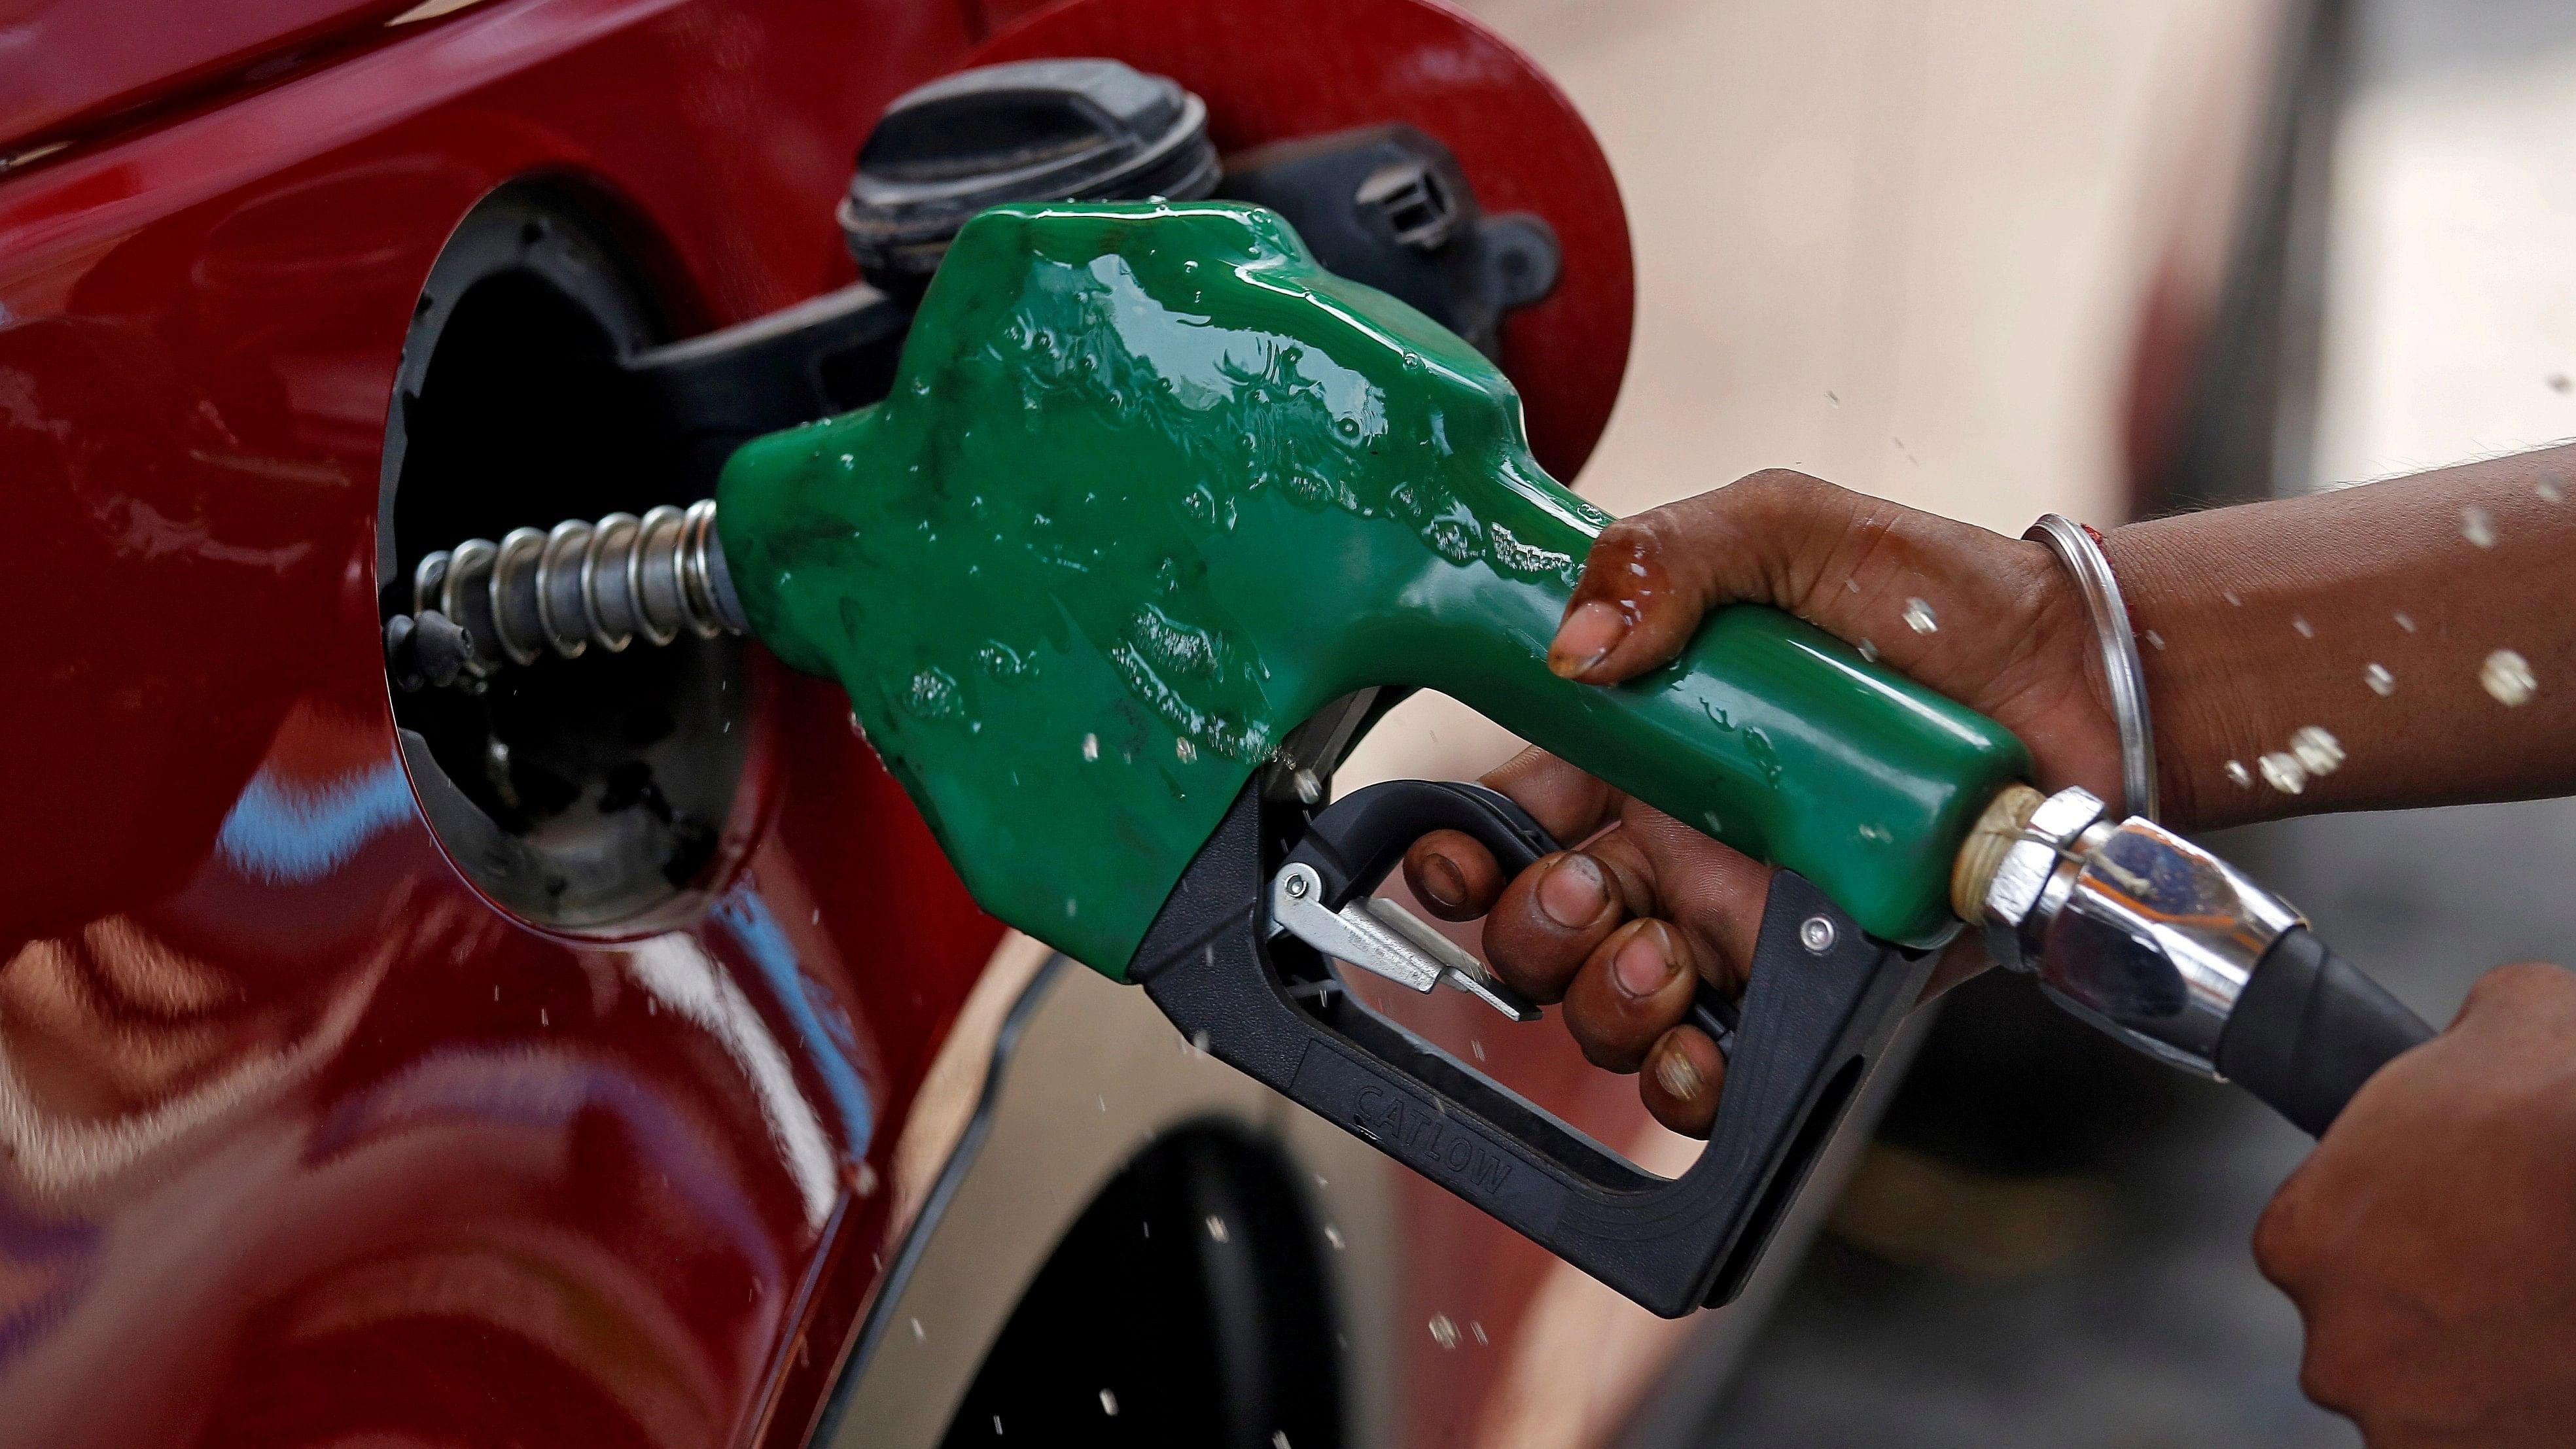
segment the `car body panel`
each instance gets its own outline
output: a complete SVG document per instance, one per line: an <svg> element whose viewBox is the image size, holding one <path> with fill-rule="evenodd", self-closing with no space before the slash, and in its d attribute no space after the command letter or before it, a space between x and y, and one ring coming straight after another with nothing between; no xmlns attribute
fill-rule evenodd
<svg viewBox="0 0 2576 1449"><path fill-rule="evenodd" d="M312 1443L383 1431L584 1443L798 1443L875 1269L838 1246L883 1231L888 1133L996 940L824 684L757 667L753 742L720 866L698 894L607 939L537 931L494 910L451 869L414 808L388 711L377 637L374 531L386 410L412 304L443 239L478 198L514 176L561 175L631 223L634 255L680 331L753 316L848 279L828 218L853 142L886 99L962 57L970 37L952 7L535 2L493 6L162 126L69 151L0 184L0 469L15 516L0 591L24 706L0 716L7 781L0 892L0 1258L0 1443Z"/></svg>
<svg viewBox="0 0 2576 1449"><path fill-rule="evenodd" d="M1396 1171L1365 1145L1190 1045L1138 990L1111 983L1015 932L1006 942L947 1043L898 1156L897 1198L939 1199L934 1210L894 1248L896 1265L817 1443L835 1449L889 1449L940 1444L954 1409L1028 1282L1100 1187L1145 1145L1177 1129L1216 1122L1261 1142L1298 1167L1341 1321L1348 1449L1401 1445L1396 1302L1404 1253ZM957 1109L943 1124L933 1102Z"/></svg>
<svg viewBox="0 0 2576 1449"><path fill-rule="evenodd" d="M18 703L0 721L0 1445L341 1443L367 1439L695 1446L805 1443L837 1377L901 1369L848 1353L887 1263L938 1248L996 1273L976 1301L1004 1310L1018 1289L991 1238L917 1188L952 1167L939 1063L990 1056L952 1026L1013 958L850 725L845 698L754 653L748 763L716 866L668 907L609 932L533 928L475 893L424 825L395 735L380 658L377 532L387 414L415 298L457 221L504 183L543 176L592 202L678 337L768 312L851 279L830 215L858 136L894 94L970 59L982 25L1031 6L708 0L492 0L387 30L388 7L283 0L155 31L130 10L41 10L29 37L96 62L20 99L0 130L35 141L0 176L0 610ZM1347 1223L1357 1443L1465 1443L1508 1373L1528 1395L1600 1375L1603 1355L1511 1371L1512 1325L1608 1295L1524 1241L1209 1061L1176 1057L1190 1081L1120 1117L1053 1093L1026 1129L1096 1169L1187 1112L1232 1112L1334 1185L1324 1200ZM1516 354L1582 359L1535 384L1533 419L1561 463L1586 451L1615 391L1628 328L1625 233L1598 155L1540 186L1585 189L1577 292L1513 324ZM1266 126L1481 117L1459 149L1498 210L1536 200L1501 177L1512 121L1495 103L1536 72L1452 15L1417 5L1420 91L1401 114L1377 103L1408 74L1392 58L1309 113L1274 67ZM1588 1070L1564 1045L1523 1084L1551 1109L1621 1145L1645 1124L1627 1083ZM1140 994L1092 980L1060 994L1159 1052L1170 1034ZM995 1131L968 1168L1013 1183L1058 1161ZM1079 1206L1083 1183L1048 1179L1061 1212L1010 1237L1020 1267ZM909 1423L935 1425L954 1399L897 1377ZM1649 1369L1676 1339L1603 1351ZM1458 1348L1425 1331L1435 1313L1455 1320Z"/></svg>
<svg viewBox="0 0 2576 1449"><path fill-rule="evenodd" d="M183 23L157 0L34 0L15 9L0 51L0 144L11 156L67 139L66 133L115 125L197 88L235 86L274 78L312 53L382 36L392 18L418 7L389 0L265 0L200 8Z"/></svg>

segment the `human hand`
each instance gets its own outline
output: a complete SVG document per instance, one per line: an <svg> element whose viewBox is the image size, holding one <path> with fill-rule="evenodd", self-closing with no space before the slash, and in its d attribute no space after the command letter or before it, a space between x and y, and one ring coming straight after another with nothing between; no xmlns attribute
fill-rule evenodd
<svg viewBox="0 0 2576 1449"><path fill-rule="evenodd" d="M2253 1237L2257 1265L2296 1302L2307 1328L2301 1385L2314 1401L2354 1418L2372 1449L2564 1444L2576 1419L2576 973L2529 962L2488 972L2447 1031L2389 1063L2366 1083L2266 1210Z"/></svg>
<svg viewBox="0 0 2576 1449"><path fill-rule="evenodd" d="M1609 525L1596 540L1551 649L1549 664L1562 677L1608 686L1665 664L1687 644L1706 610L1737 601L1774 605L1878 654L1890 666L2004 724L2029 746L2043 790L2079 784L2110 800L2120 796L2119 742L2084 608L2047 547L1857 494L1801 474L1776 469ZM1428 834L1407 853L1405 875L1416 897L1447 920L1485 918L1485 952L1501 977L1538 1002L1563 1001L1565 1023L1592 1062L1641 1076L1640 1094L1653 1116L1674 1130L1705 1137L1715 1113L1724 1065L1713 1040L1683 1022L1697 977L1740 996L1772 870L1547 754L1531 749L1485 777L1562 840L1582 842L1506 881L1489 851L1457 831ZM1972 937L1961 937L1934 975L1934 993L1983 966ZM1927 603L1935 628L1919 633L1904 620L1911 599Z"/></svg>

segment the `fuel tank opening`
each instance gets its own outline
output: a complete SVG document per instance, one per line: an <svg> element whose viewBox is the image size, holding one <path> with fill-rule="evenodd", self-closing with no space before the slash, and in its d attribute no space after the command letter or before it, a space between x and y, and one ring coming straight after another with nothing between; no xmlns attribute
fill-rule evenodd
<svg viewBox="0 0 2576 1449"><path fill-rule="evenodd" d="M661 313L598 202L559 184L517 184L493 193L466 216L431 269L407 336L388 425L379 520L378 595L383 618L414 612L422 560L465 539L692 500L694 484L624 360L666 338ZM444 848L481 890L509 910L545 926L580 929L626 923L682 897L713 863L743 768L749 716L743 641L689 636L664 647L543 655L467 688L391 692L415 793Z"/></svg>

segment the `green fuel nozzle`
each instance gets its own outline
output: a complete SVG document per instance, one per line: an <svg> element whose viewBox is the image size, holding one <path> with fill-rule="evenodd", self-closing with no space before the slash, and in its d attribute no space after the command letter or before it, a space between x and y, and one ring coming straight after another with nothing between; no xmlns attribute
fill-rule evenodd
<svg viewBox="0 0 2576 1449"><path fill-rule="evenodd" d="M718 501L526 530L429 555L386 642L398 684L476 686L514 663L746 630L800 669L832 675L976 898L997 916L1147 995L1206 1049L1403 1161L1661 1314L1731 1299L1960 918L2076 1014L2163 1061L2236 1079L2315 1132L2377 1067L2431 1030L2316 940L2293 910L2196 845L2071 787L2043 800L2011 735L1776 610L1719 609L1671 666L1610 689L1562 681L1545 652L1603 515L1546 476L1528 454L1511 385L1474 349L1403 303L1323 271L1277 215L1240 204L1006 205L967 224L927 289L884 402L744 444L725 466ZM1558 845L1509 799L1471 784L1393 780L1326 803L1330 769L1396 690L1435 688L1723 842L1777 864L1742 1002L1704 987L1689 1019L1730 1054L1709 1149L1677 1180L1644 1173L1373 1011L1346 989L1337 960L1422 992L1448 984L1523 1022L1540 1014L1462 949L1374 892L1412 840L1435 827L1469 831L1515 872Z"/></svg>
<svg viewBox="0 0 2576 1449"><path fill-rule="evenodd" d="M2028 765L2009 733L1779 612L1750 606L1717 611L1680 660L1608 690L1558 679L1544 654L1602 513L1548 478L1528 453L1511 384L1483 356L1403 303L1320 270L1285 223L1257 207L1199 202L1020 205L987 211L958 236L914 322L891 395L876 405L744 445L723 472L721 545L714 502L519 531L428 555L414 580L417 615L395 621L397 673L413 682L475 682L512 663L748 628L791 664L841 680L874 747L919 804L977 898L997 915L1115 977L1228 802L1298 728L1334 701L1377 686L1435 688L1738 849L1808 874L1876 936L1920 945L1949 929L1948 876L1976 818Z"/></svg>
<svg viewBox="0 0 2576 1449"><path fill-rule="evenodd" d="M534 530L432 556L388 645L400 679L472 684L510 661L745 625L789 665L839 680L873 748L918 806L976 900L1001 919L1147 994L1211 1051L1412 1165L1660 1313L1730 1298L1931 967L1928 949L1953 930L1953 867L1992 861L1977 822L2029 769L2011 734L1779 611L1745 605L1715 611L1673 664L1609 689L1557 678L1545 654L1593 537L1610 519L1547 476L1529 454L1512 385L1483 355L1408 305L1322 269L1283 219L1258 207L1214 201L997 206L962 228L920 302L884 401L743 444L725 465L715 506ZM1370 1011L1341 986L1335 958L1424 989L1446 981L1523 1020L1537 1015L1457 950L1369 897L1415 835L1434 827L1468 829L1513 867L1557 846L1509 800L1469 785L1395 781L1325 804L1331 765L1398 690L1433 688L1729 845L1779 865L1744 1001L1705 1000L1696 1019L1734 1052L1709 1152L1680 1180L1647 1175Z"/></svg>
<svg viewBox="0 0 2576 1449"><path fill-rule="evenodd" d="M1194 202L1001 206L963 229L924 299L885 402L745 445L727 465L719 493L725 553L753 631L793 666L838 677L882 759L918 803L977 899L1009 923L1116 977L1232 801L1291 731L1337 700L1379 686L1432 688L1745 852L1802 871L1879 938L1925 944L1947 931L1951 860L1981 809L2029 767L2011 734L1778 611L1721 609L1672 666L1607 690L1556 678L1544 655L1602 513L1548 478L1529 455L1512 386L1486 358L1402 303L1322 271L1280 218L1241 204Z"/></svg>

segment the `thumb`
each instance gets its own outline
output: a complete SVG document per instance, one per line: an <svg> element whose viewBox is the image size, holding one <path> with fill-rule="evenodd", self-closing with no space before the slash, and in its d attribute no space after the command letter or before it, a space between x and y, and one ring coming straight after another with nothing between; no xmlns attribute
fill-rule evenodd
<svg viewBox="0 0 2576 1449"><path fill-rule="evenodd" d="M1550 650L1549 666L1562 677L1606 685L1666 664L1679 653L1709 609L1740 600L1771 604L1833 628L1831 619L1819 618L1819 580L1846 578L1901 509L1788 470L1766 470L1727 486L1616 521L1597 536Z"/></svg>

